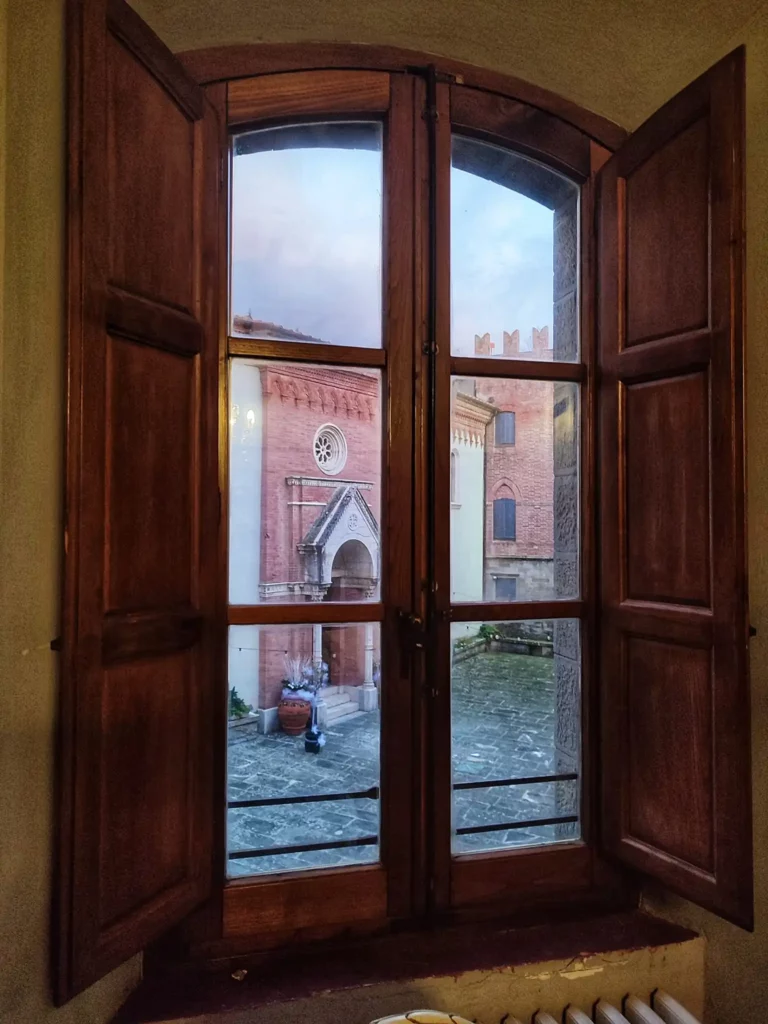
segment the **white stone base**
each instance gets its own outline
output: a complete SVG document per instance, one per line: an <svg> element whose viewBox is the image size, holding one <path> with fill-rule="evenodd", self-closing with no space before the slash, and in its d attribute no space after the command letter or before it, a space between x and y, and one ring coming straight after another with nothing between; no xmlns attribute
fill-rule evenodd
<svg viewBox="0 0 768 1024"><path fill-rule="evenodd" d="M367 712L373 711L378 708L378 692L375 685L372 683L365 683L361 686L357 688L356 694L359 710Z"/></svg>
<svg viewBox="0 0 768 1024"><path fill-rule="evenodd" d="M259 710L258 732L265 734L274 732L279 730L278 710L276 706L275 707Z"/></svg>

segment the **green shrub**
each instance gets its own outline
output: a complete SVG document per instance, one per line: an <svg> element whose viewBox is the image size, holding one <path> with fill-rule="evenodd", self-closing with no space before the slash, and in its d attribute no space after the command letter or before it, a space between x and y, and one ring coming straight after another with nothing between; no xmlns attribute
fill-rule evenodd
<svg viewBox="0 0 768 1024"><path fill-rule="evenodd" d="M239 695L234 685L229 692L229 718L239 719L247 716L252 709L251 705L247 704Z"/></svg>

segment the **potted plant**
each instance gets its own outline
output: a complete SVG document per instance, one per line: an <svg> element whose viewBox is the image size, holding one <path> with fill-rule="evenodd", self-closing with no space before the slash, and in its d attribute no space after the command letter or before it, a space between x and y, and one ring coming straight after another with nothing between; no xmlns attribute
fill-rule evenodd
<svg viewBox="0 0 768 1024"><path fill-rule="evenodd" d="M290 657L286 654L284 661L286 674L282 682L282 697L278 705L278 718L281 728L289 735L299 735L305 731L308 725L317 693L327 682L328 675L327 668L321 661L314 665L310 658L303 656Z"/></svg>

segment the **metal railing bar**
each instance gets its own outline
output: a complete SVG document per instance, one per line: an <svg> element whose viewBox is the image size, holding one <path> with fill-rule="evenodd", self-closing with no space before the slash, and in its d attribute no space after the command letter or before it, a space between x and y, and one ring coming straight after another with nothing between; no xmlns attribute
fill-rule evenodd
<svg viewBox="0 0 768 1024"><path fill-rule="evenodd" d="M455 830L455 835L466 835L524 828L535 826L543 826L564 823L573 823L578 821L578 816L574 815L568 815L542 819L536 819L472 827L463 827Z"/></svg>
<svg viewBox="0 0 768 1024"><path fill-rule="evenodd" d="M579 778L577 773L564 773L560 774L543 776L520 777L497 780L457 783L453 785L453 790L467 790L515 785L547 783L566 781L575 781Z"/></svg>
<svg viewBox="0 0 768 1024"><path fill-rule="evenodd" d="M228 852L228 859L246 859L292 853L298 853L349 848L375 845L378 841L378 835L348 840L342 840L325 843L302 844L279 847L265 848L254 850L241 850Z"/></svg>
<svg viewBox="0 0 768 1024"><path fill-rule="evenodd" d="M293 804L315 803L353 799L378 799L380 794L378 785L365 790L356 792L323 794L287 797L280 797L246 800L239 800L229 801L227 805L229 809L256 807L281 806Z"/></svg>

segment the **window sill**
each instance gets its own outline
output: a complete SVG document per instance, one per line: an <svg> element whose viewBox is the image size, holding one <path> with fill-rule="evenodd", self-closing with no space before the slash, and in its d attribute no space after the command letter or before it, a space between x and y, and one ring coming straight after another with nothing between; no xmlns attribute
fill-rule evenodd
<svg viewBox="0 0 768 1024"><path fill-rule="evenodd" d="M684 943L696 938L695 932L634 910L575 921L529 927L505 928L497 923L446 928L432 931L391 934L340 948L336 943L305 950L285 949L279 957L249 968L241 981L234 980L231 970L179 969L145 979L114 1020L114 1024L154 1024L231 1014L240 1022L242 1014L272 1004L313 998L320 993L339 993L364 987L458 975L476 971L496 971L556 960L566 962L599 953L640 950Z"/></svg>

